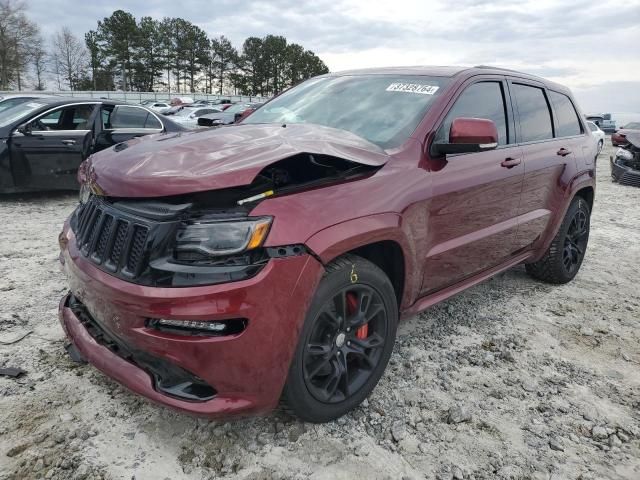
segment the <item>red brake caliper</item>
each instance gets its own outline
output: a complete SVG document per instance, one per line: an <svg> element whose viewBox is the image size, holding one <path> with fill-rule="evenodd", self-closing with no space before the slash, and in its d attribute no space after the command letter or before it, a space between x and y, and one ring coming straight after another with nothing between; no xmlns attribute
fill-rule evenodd
<svg viewBox="0 0 640 480"><path fill-rule="evenodd" d="M356 294L351 292L347 292L346 296L347 300L347 308L349 315L352 315L356 310L358 306L357 298ZM368 336L368 324L361 325L356 331L356 338L361 339L366 339Z"/></svg>

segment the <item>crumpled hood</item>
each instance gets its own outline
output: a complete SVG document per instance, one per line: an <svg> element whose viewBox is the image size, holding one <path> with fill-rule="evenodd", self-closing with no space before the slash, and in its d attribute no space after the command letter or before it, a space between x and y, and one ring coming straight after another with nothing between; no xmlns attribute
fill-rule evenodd
<svg viewBox="0 0 640 480"><path fill-rule="evenodd" d="M153 135L139 138L98 153L92 156L83 170L105 195L117 197L146 197L165 196L225 188L250 184L263 168L279 160L301 153L325 154L372 166L381 166L389 159L388 154L381 148L347 131L307 124L282 125L264 124L240 124L227 127L170 134Z"/></svg>
<svg viewBox="0 0 640 480"><path fill-rule="evenodd" d="M627 130L621 133L624 133L628 142L632 144L635 148L640 149L640 131L636 130Z"/></svg>

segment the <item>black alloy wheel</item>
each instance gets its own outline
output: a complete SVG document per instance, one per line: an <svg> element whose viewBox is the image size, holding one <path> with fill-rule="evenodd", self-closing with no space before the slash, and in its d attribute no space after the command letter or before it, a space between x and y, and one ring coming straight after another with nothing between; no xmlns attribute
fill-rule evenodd
<svg viewBox="0 0 640 480"><path fill-rule="evenodd" d="M587 215L584 210L579 209L575 213L570 221L569 227L565 237L563 253L563 264L567 273L571 275L578 269L584 256L587 244L589 231L588 227L589 223Z"/></svg>
<svg viewBox="0 0 640 480"><path fill-rule="evenodd" d="M377 291L367 285L355 284L341 289L325 304L318 314L305 346L303 364L305 383L310 393L319 401L329 403L338 403L343 401L362 387L380 362L388 328L388 319L381 296Z"/></svg>
<svg viewBox="0 0 640 480"><path fill-rule="evenodd" d="M398 310L396 293L387 275L376 265L360 257L349 254L335 260L325 267L325 273L317 288L302 327L297 347L292 359L282 397L282 405L300 419L311 422L327 422L343 415L359 405L373 390L383 373L390 358L395 340L398 318Z"/></svg>
<svg viewBox="0 0 640 480"><path fill-rule="evenodd" d="M557 233L543 256L537 262L526 264L526 270L533 277L552 284L563 284L572 280L579 271L585 256L590 230L590 207L586 200L578 195L572 201L568 209Z"/></svg>

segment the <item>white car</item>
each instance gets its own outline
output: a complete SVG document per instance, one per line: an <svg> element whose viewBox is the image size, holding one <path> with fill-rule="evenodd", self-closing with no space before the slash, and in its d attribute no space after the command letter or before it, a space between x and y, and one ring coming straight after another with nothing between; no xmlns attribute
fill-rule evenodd
<svg viewBox="0 0 640 480"><path fill-rule="evenodd" d="M587 121L587 124L593 136L596 140L597 144L597 155L599 155L603 148L605 141L605 132L598 127L598 125L591 121Z"/></svg>
<svg viewBox="0 0 640 480"><path fill-rule="evenodd" d="M153 100L146 100L142 102L141 101L140 105L159 113L163 114L171 108L170 104L166 102Z"/></svg>
<svg viewBox="0 0 640 480"><path fill-rule="evenodd" d="M171 120L187 128L196 128L198 125L198 118L203 115L219 112L222 110L208 106L206 107L190 107L186 106L181 109L171 116Z"/></svg>

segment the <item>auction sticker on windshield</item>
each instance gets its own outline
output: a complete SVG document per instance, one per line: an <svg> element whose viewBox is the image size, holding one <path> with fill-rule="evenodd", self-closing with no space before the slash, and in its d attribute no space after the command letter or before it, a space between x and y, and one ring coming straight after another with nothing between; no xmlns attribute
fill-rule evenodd
<svg viewBox="0 0 640 480"><path fill-rule="evenodd" d="M422 84L404 83L391 83L386 89L386 91L398 92L411 93L423 94L428 95L433 95L439 88L438 86L426 85Z"/></svg>

